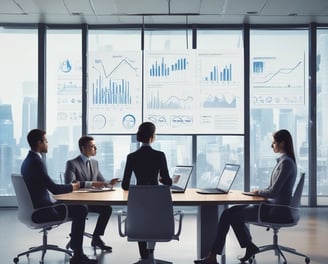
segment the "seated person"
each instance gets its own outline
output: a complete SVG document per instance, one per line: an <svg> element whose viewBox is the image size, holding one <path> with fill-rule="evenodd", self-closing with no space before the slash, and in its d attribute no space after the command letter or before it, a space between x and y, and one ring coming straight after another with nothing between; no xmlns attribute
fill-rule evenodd
<svg viewBox="0 0 328 264"><path fill-rule="evenodd" d="M293 187L296 180L297 172L296 162L292 138L289 132L283 129L278 131L273 134L273 140L271 146L274 152L280 155L272 172L269 186L262 190L254 190L253 193L268 198L268 206L266 206L267 209L261 216L268 219L273 219L277 221L285 221L291 218L290 213L286 208L271 210L269 205L272 204L289 205L292 198ZM252 242L253 241L246 223L257 221L258 215L259 205L237 205L224 210L220 218L218 225L218 230L216 238L212 245L212 249L204 259L196 260L193 262L196 264L217 264L216 255L221 255L223 251L227 234L231 225L241 247L246 249L246 254L238 259L243 263L252 258L259 250L257 246Z"/></svg>
<svg viewBox="0 0 328 264"><path fill-rule="evenodd" d="M113 179L109 182L107 182L99 170L98 161L89 157L91 157L96 155L97 148L96 147L94 138L89 136L83 136L78 140L79 147L81 154L72 160L68 160L66 164L65 177L65 182L66 184L74 182L79 180L81 188L90 188L94 187L96 188L107 187L108 185L113 186L118 182L118 179ZM108 246L101 240L100 236L103 236L112 212L112 207L108 205L88 205L88 212L94 212L99 214L97 222L93 233L93 237L91 243L92 247L112 252L112 248Z"/></svg>
<svg viewBox="0 0 328 264"><path fill-rule="evenodd" d="M68 193L80 188L80 183L58 184L54 183L48 173L46 165L42 158L41 153L47 153L48 149L48 143L45 131L40 129L33 129L28 133L27 138L30 148L31 148L27 156L21 166L21 173L30 193L33 205L36 209L38 208L50 206L54 204L53 200L49 193L58 194ZM71 247L74 251L74 255L70 260L70 264L88 264L97 263L97 260L89 259L83 252L83 236L85 225L85 221L87 214L87 208L82 205L67 205L68 209L68 216L72 219L71 230ZM61 220L65 218L66 212L63 207L58 206L58 207L49 209L41 210L37 212L32 216L32 220L38 223Z"/></svg>

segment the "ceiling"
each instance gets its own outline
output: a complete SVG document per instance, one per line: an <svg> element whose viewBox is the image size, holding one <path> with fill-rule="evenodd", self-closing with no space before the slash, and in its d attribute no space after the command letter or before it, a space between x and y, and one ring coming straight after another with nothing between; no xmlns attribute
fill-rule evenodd
<svg viewBox="0 0 328 264"><path fill-rule="evenodd" d="M91 25L104 24L210 24L239 24L243 23L258 24L307 24L312 22L321 23L328 23L328 0L0 0L0 23L4 24L11 23L37 23L60 24L77 24L86 23Z"/></svg>

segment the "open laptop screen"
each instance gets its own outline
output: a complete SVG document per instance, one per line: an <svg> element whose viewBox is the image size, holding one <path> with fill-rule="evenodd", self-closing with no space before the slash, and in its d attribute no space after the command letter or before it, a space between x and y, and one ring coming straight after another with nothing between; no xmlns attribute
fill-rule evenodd
<svg viewBox="0 0 328 264"><path fill-rule="evenodd" d="M179 189L184 190L187 186L188 182L192 172L193 166L185 166L179 165L175 167L175 168L172 175L172 181L173 179L172 188L175 189Z"/></svg>
<svg viewBox="0 0 328 264"><path fill-rule="evenodd" d="M218 182L217 188L228 192L229 191L236 176L238 172L240 166L237 164L232 164L226 163Z"/></svg>

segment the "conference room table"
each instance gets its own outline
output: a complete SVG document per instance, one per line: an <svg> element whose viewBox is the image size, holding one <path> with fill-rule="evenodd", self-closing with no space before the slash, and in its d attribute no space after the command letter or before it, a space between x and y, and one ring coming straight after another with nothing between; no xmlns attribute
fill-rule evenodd
<svg viewBox="0 0 328 264"><path fill-rule="evenodd" d="M197 257L201 258L206 256L211 248L213 242L215 238L218 226L218 219L224 208L234 204L257 204L265 201L265 198L257 196L248 196L237 190L232 190L227 194L201 194L197 193L197 189L191 188L187 188L185 193L172 193L173 206L196 206L198 211L197 214ZM69 193L57 195L53 195L56 200L70 204L104 205L114 205L126 206L128 199L128 192L118 187L112 191L92 192L82 189ZM222 263L226 262L224 257Z"/></svg>

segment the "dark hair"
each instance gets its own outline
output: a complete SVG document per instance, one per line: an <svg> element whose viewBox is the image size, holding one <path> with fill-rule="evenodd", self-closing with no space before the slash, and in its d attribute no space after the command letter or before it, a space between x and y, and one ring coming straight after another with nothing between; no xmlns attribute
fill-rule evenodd
<svg viewBox="0 0 328 264"><path fill-rule="evenodd" d="M82 147L86 146L88 142L93 141L94 139L93 137L84 135L85 136L80 137L79 142L78 141L80 151L82 151Z"/></svg>
<svg viewBox="0 0 328 264"><path fill-rule="evenodd" d="M137 133L137 141L140 142L145 143L149 143L149 139L154 135L156 129L155 125L151 122L143 122L139 127Z"/></svg>
<svg viewBox="0 0 328 264"><path fill-rule="evenodd" d="M274 140L279 143L284 142L285 144L285 149L284 149L286 154L296 162L295 154L293 144L292 137L289 131L285 129L283 129L275 132L273 135Z"/></svg>
<svg viewBox="0 0 328 264"><path fill-rule="evenodd" d="M37 146L37 142L40 141L42 141L44 138L45 133L46 135L46 131L41 129L33 129L28 133L27 138L28 143L31 148L32 149Z"/></svg>

